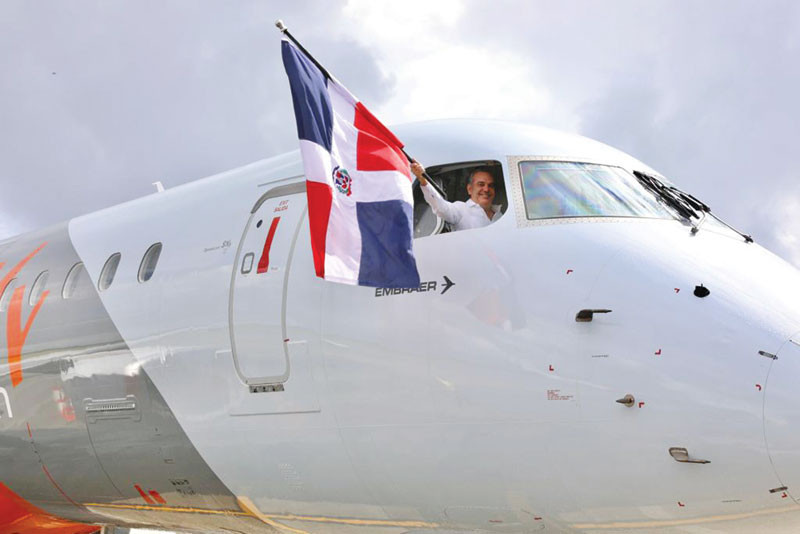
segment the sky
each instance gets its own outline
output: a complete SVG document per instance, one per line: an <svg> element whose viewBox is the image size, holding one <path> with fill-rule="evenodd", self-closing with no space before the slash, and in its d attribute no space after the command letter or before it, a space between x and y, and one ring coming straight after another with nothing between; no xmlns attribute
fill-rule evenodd
<svg viewBox="0 0 800 534"><path fill-rule="evenodd" d="M424 0L270 1L122 0L2 0L0 14L0 239L155 192L153 182L160 181L168 188L298 148L287 80L280 59L278 19L341 81L387 124L442 118L491 118L535 124L588 136L631 153L710 205L715 213L800 268L800 174L793 158L800 148L800 1L676 0L532 1Z"/></svg>

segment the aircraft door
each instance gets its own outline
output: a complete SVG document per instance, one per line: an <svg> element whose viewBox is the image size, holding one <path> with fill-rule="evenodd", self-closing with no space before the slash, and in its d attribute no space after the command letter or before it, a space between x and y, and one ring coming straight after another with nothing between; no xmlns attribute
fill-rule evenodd
<svg viewBox="0 0 800 534"><path fill-rule="evenodd" d="M233 357L236 369L240 379L250 386L266 384L279 384L288 380L290 371L284 342L285 334L284 314L285 304L285 287L288 279L287 264L306 208L305 183L275 187L264 194L253 207L238 248L232 279L229 316Z"/></svg>

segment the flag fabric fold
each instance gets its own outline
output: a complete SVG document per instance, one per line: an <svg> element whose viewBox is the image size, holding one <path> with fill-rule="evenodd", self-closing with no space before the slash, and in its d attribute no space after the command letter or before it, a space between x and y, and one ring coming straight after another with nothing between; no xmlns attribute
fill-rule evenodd
<svg viewBox="0 0 800 534"><path fill-rule="evenodd" d="M418 287L420 282L412 249L413 229L413 207L412 180L407 159L402 151L403 145L380 121L343 86L318 68L310 58L285 38L281 44L283 61L290 84L300 146L307 183L308 209L313 256L317 276L336 282L376 287L407 288Z"/></svg>

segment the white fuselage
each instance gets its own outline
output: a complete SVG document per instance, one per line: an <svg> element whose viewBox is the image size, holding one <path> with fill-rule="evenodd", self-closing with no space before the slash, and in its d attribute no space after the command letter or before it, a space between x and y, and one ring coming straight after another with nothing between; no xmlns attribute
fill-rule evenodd
<svg viewBox="0 0 800 534"><path fill-rule="evenodd" d="M482 159L501 161L509 205L502 219L485 228L420 237L413 244L423 285L416 292L330 284L314 277L303 192L294 187L270 198L276 188L304 182L297 154L290 154L70 221L69 238L92 280L98 280L106 260L116 251L123 255L113 285L98 296L140 369L148 375L201 457L232 494L281 527L308 532L630 531L699 525L712 529L747 532L800 525L800 412L795 377L800 376L800 346L789 341L800 329L800 276L795 268L735 233L709 224L695 234L680 220L594 218L529 221L521 211L519 182L512 162L530 157L603 163L643 171L645 166L602 144L537 129L491 123L426 123L397 129L412 154L429 165ZM183 516L122 498L118 508L87 505L91 512L112 517L137 504L140 524L177 529ZM155 242L163 245L155 274L146 284L136 281L143 253ZM256 272L266 232L279 216L265 272ZM576 314L583 309L607 309L589 322L576 322ZM78 362L84 376L99 372L100 359ZM696 463L675 461L669 448L685 448ZM247 253L254 252L252 272L243 273ZM692 294L700 284L711 291L707 298ZM630 406L615 401L628 395L634 399Z"/></svg>

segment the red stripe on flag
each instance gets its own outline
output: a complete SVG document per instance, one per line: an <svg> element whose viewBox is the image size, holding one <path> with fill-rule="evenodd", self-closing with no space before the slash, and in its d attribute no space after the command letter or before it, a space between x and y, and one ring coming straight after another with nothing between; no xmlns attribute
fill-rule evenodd
<svg viewBox="0 0 800 534"><path fill-rule="evenodd" d="M357 169L363 171L400 171L411 180L410 170L408 161L402 151L403 143L375 117L370 111L359 102L355 107L354 127L359 131L357 141Z"/></svg>
<svg viewBox="0 0 800 534"><path fill-rule="evenodd" d="M321 182L307 181L308 212L311 242L313 256L316 273L318 277L324 278L325 270L326 237L332 202L332 190L330 186Z"/></svg>
<svg viewBox="0 0 800 534"><path fill-rule="evenodd" d="M263 249L262 254L258 264L257 273L260 274L266 272L269 266L269 253L280 217L273 218Z"/></svg>

